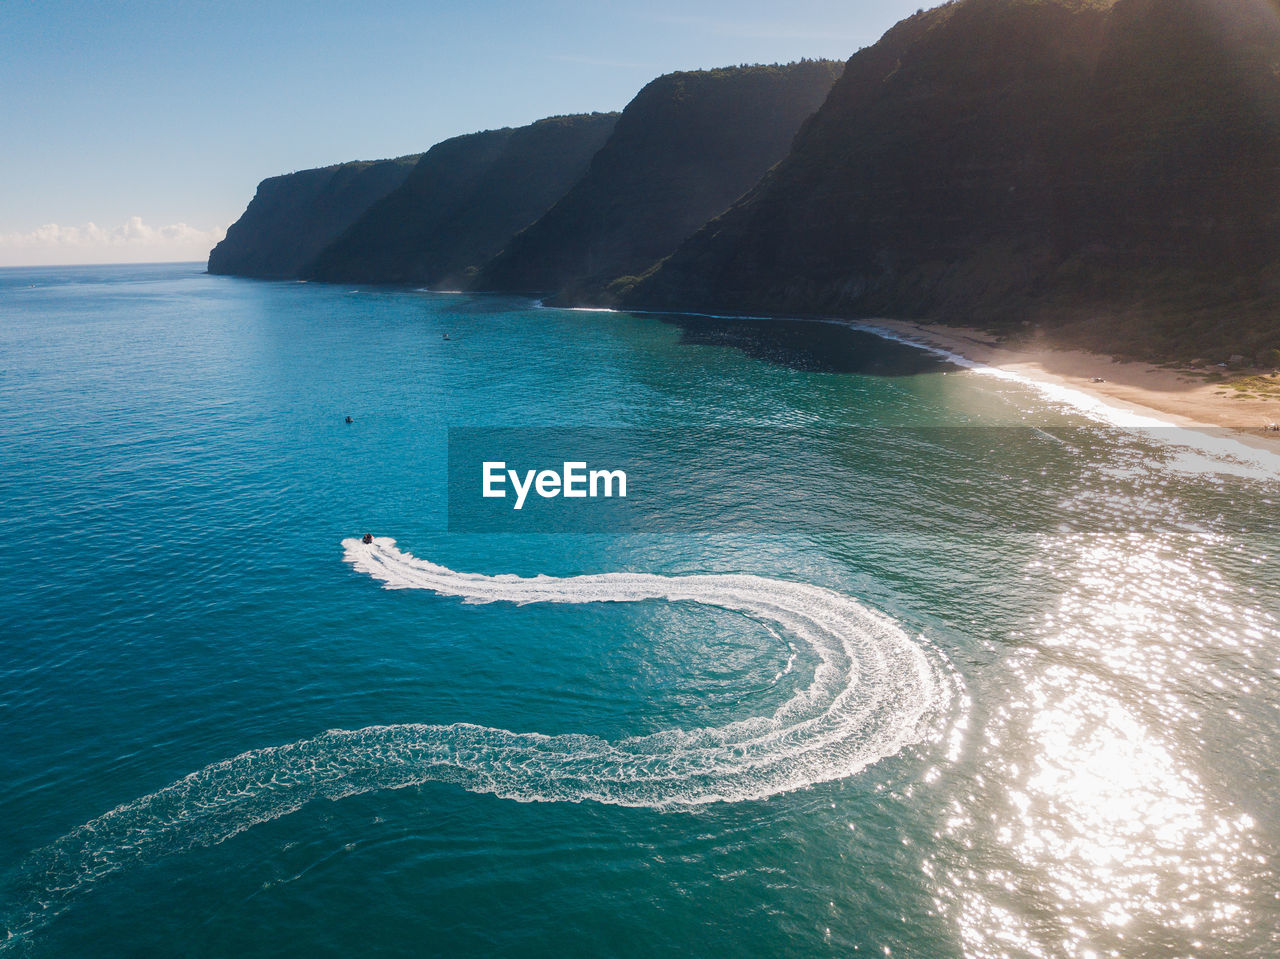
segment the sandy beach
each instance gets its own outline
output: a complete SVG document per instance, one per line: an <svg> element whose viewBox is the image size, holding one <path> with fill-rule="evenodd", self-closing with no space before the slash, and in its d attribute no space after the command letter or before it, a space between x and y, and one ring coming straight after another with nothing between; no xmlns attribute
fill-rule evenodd
<svg viewBox="0 0 1280 959"><path fill-rule="evenodd" d="M1258 375L1257 371L1198 370L1158 367L1147 363L1117 360L1104 354L998 341L988 332L971 328L878 319L860 325L964 357L972 362L1004 370L1033 381L1075 389L1112 406L1188 428L1230 430L1241 442L1274 451L1280 449L1280 431L1268 430L1266 426L1280 422L1280 375ZM1222 380L1207 380L1205 373L1221 372ZM1241 389L1232 385L1246 378L1251 389Z"/></svg>

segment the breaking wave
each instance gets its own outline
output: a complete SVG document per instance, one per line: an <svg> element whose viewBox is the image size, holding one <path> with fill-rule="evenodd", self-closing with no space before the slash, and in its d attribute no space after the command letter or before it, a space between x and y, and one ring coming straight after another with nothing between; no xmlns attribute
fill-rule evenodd
<svg viewBox="0 0 1280 959"><path fill-rule="evenodd" d="M198 770L156 792L120 806L32 854L20 868L10 901L26 904L5 919L7 945L12 945L58 914L91 883L137 862L223 841L256 824L282 817L317 799L334 799L436 781L519 801L595 802L657 808L752 800L848 776L924 737L931 718L947 698L947 674L892 620L835 591L807 584L738 574L671 576L637 573L528 578L459 573L401 552L390 537L368 543L344 539L345 561L393 589L423 589L475 603L691 602L732 610L774 625L818 654L813 680L770 715L746 718L716 728L675 729L613 741L582 734L547 735L466 724L440 725L406 724L327 731L311 739L253 750Z"/></svg>

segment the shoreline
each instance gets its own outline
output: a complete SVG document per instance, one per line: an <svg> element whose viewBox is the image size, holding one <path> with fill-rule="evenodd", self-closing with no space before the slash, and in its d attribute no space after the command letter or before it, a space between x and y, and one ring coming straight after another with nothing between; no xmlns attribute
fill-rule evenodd
<svg viewBox="0 0 1280 959"><path fill-rule="evenodd" d="M802 318L675 311L622 310L596 307L548 307L535 298L534 307L596 313L670 314L784 322L800 319L838 324L934 353L975 374L992 376L1026 386L1091 418L1117 427L1148 430L1173 428L1197 439L1187 444L1203 453L1248 463L1250 473L1280 474L1280 431L1266 429L1269 424L1280 423L1280 376L1276 376L1273 398L1243 397L1227 382L1197 382L1197 371L1118 359L1106 354L1046 345L1010 345L977 328L888 319Z"/></svg>
<svg viewBox="0 0 1280 959"><path fill-rule="evenodd" d="M1049 346L1013 345L994 339L990 333L972 328L876 318L868 321L849 321L852 327L963 361L959 364L980 373L994 373L1052 394L1072 391L1093 402L1070 404L1103 413L1116 424L1143 427L1173 426L1228 438L1247 447L1280 455L1280 432L1266 430L1267 424L1280 422L1280 398L1239 398L1238 391L1223 383L1197 382L1191 370L1158 367L1144 362L1119 360L1105 354ZM1280 391L1280 377L1276 377L1276 388Z"/></svg>

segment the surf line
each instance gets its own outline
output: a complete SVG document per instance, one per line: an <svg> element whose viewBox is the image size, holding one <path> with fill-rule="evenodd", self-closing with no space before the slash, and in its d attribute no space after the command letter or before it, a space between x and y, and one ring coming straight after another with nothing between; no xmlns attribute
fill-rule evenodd
<svg viewBox="0 0 1280 959"><path fill-rule="evenodd" d="M31 854L6 884L5 901L23 904L5 913L0 952L24 939L66 908L94 882L139 862L224 841L256 824L280 818L319 798L329 800L437 781L522 802L592 802L663 809L755 800L849 776L927 736L951 693L944 661L889 618L836 591L809 584L735 573L670 576L641 573L610 573L565 577L459 573L400 551L391 538L379 537L366 544L356 537L343 540L345 562L391 589L421 589L473 603L691 602L731 610L774 625L812 649L819 659L811 682L773 712L712 728L675 729L613 741L585 734L546 735L459 723L451 725L399 724L326 732L311 739L249 751L205 767L151 794L123 804Z"/></svg>

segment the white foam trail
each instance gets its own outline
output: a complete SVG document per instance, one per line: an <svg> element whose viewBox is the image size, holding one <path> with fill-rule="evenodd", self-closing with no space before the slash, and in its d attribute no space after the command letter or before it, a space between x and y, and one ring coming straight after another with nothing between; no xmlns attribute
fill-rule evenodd
<svg viewBox="0 0 1280 959"><path fill-rule="evenodd" d="M769 715L747 718L717 728L676 729L614 741L583 734L548 735L463 724L446 726L411 724L328 731L312 739L251 751L201 769L152 794L116 808L33 854L20 870L17 895L5 898L26 904L4 920L11 945L65 909L88 885L135 862L223 841L255 824L282 817L310 802L439 781L519 801L585 801L658 808L758 799L850 775L922 738L947 697L947 677L893 620L832 589L750 575L698 575L671 577L636 572L564 577L462 574L403 553L389 537L368 543L344 539L345 561L394 589L423 589L477 603L688 601L733 610L776 625L811 647L820 659L811 683Z"/></svg>

